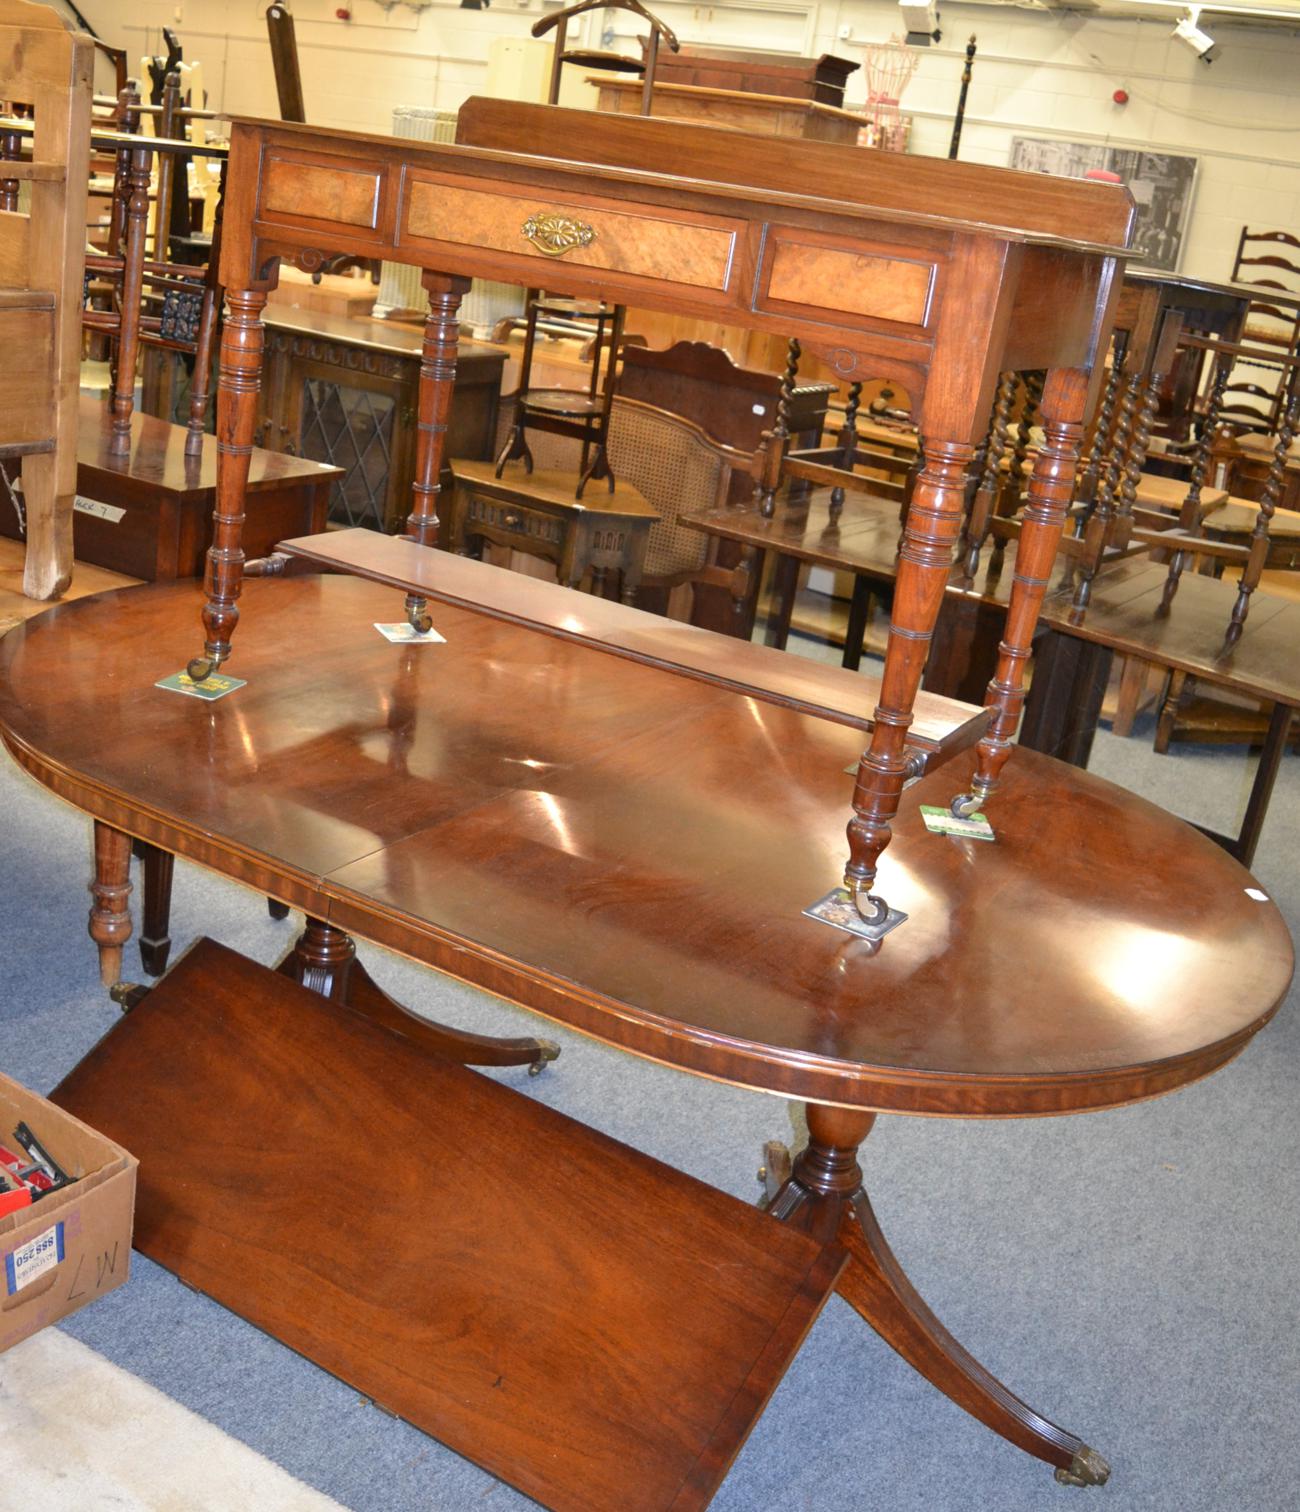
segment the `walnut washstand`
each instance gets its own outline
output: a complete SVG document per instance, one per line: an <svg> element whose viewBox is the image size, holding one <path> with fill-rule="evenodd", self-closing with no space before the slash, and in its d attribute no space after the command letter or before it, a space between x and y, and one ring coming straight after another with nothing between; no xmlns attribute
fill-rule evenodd
<svg viewBox="0 0 1300 1512"><path fill-rule="evenodd" d="M458 145L428 144L245 119L233 122L222 274L231 310L223 334L217 430L224 453L214 538L206 575L205 650L189 667L200 678L229 658L242 572L240 527L262 356L261 313L282 259L314 271L341 256L382 257L421 266L430 301L423 356L417 470L407 534L422 545L437 542L439 489L456 356L458 304L473 275L783 333L854 381L889 372L918 403L923 450L900 560L887 658L869 749L861 757L845 862L830 859L869 924L886 926L889 909L871 890L904 782L923 764L908 742L913 708L963 509L967 476L1001 370L1047 370L1041 410L1046 439L1030 481L1003 646L987 700L994 712L959 810L996 790L1023 700L1023 668L1071 491L1083 426L1107 338L1134 213L1122 187L660 121L474 99L458 113ZM758 463L764 489L775 487L788 447L782 416ZM417 627L428 618L421 592L408 584L407 613Z"/></svg>

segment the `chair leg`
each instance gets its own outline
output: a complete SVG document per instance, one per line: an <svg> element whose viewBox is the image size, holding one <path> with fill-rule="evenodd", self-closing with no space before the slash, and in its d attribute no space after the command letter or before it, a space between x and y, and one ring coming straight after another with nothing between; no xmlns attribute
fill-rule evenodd
<svg viewBox="0 0 1300 1512"><path fill-rule="evenodd" d="M72 528L73 496L58 494L58 459L53 452L25 456L22 460L22 493L26 518L26 548L23 589L26 596L41 601L56 599L64 593L71 582L73 563Z"/></svg>
<svg viewBox="0 0 1300 1512"><path fill-rule="evenodd" d="M1167 754L1175 730L1179 708L1185 692L1189 692L1194 686L1194 680L1185 672L1174 672L1170 677L1167 690L1161 704L1153 748L1156 754Z"/></svg>

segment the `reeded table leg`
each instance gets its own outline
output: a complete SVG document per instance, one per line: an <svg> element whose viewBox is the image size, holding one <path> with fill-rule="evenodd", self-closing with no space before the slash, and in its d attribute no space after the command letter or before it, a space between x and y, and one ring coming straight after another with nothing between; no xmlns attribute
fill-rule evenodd
<svg viewBox="0 0 1300 1512"><path fill-rule="evenodd" d="M121 979L123 948L133 931L129 903L131 888L129 873L133 842L129 835L97 820L94 826L94 879L90 885L93 901L89 916L89 934L98 947L101 981L110 988Z"/></svg>
<svg viewBox="0 0 1300 1512"><path fill-rule="evenodd" d="M836 1287L840 1294L910 1365L959 1406L1018 1447L1054 1466L1058 1482L1072 1485L1101 1485L1110 1474L1106 1461L1082 1441L1038 1414L1013 1394L965 1350L940 1323L911 1284L885 1240L863 1187L857 1149L874 1124L876 1114L810 1103L807 1108L810 1143L795 1159L791 1176L768 1205L768 1212L824 1241L837 1237L851 1255Z"/></svg>
<svg viewBox="0 0 1300 1512"><path fill-rule="evenodd" d="M998 786L999 775L1009 756L1025 697L1024 671L1075 483L1088 385L1087 375L1078 370L1062 369L1051 371L1044 386L1041 413L1046 437L1029 480L1023 524L1017 544L1013 584L996 673L990 683L986 703L994 712L990 727L980 743L971 792L953 799L953 811L959 815L973 813Z"/></svg>
<svg viewBox="0 0 1300 1512"><path fill-rule="evenodd" d="M206 601L203 611L205 653L188 663L189 677L200 682L227 660L239 614L237 602L242 584L243 551L241 543L246 491L260 385L264 338L261 314L268 297L264 288L228 292L229 314L222 334L217 413L218 467L213 542L207 553L204 584Z"/></svg>
<svg viewBox="0 0 1300 1512"><path fill-rule="evenodd" d="M139 945L142 964L149 976L160 976L165 972L171 945L169 922L174 869L174 855L148 843L140 843L134 848L140 859L143 876L143 907Z"/></svg>
<svg viewBox="0 0 1300 1512"><path fill-rule="evenodd" d="M318 919L307 917L304 932L277 969L313 992L342 1004L447 1058L467 1065L494 1066L528 1065L532 1076L538 1073L558 1057L561 1049L553 1042L541 1039L485 1036L446 1026L411 1012L383 991L356 958L355 944L348 934Z"/></svg>

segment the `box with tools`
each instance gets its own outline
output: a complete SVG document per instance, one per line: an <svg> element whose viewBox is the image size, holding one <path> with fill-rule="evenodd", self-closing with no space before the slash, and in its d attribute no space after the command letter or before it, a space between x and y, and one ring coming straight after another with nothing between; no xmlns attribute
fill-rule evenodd
<svg viewBox="0 0 1300 1512"><path fill-rule="evenodd" d="M128 1277L138 1162L127 1151L39 1095L0 1074L0 1352L122 1284Z"/></svg>

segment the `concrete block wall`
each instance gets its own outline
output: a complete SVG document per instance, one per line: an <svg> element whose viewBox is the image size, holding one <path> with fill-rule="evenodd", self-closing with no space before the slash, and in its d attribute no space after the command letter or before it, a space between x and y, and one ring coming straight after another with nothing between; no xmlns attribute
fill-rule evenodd
<svg viewBox="0 0 1300 1512"><path fill-rule="evenodd" d="M913 151L946 155L966 38L976 32L979 46L961 148L963 159L1005 165L1016 134L1044 135L1195 154L1201 166L1181 271L1214 280L1228 276L1241 225L1300 230L1300 32L1231 26L1215 16L1203 23L1220 41L1220 57L1208 68L1171 35L1176 11L1154 20L1096 18L1003 6L966 5L949 2L943 6L943 42L920 53L920 65L903 98L903 110L913 117ZM488 48L495 37L524 35L543 11L541 0L498 1L487 11L464 10L444 0L418 13L399 3L386 11L374 0L351 0L352 21L335 20L336 0L293 0L309 119L344 129L388 131L395 104L452 109L486 85ZM272 116L276 100L260 0L83 0L85 14L105 38L138 54L161 50L161 27L175 26L190 56L202 60L211 103L229 112ZM886 39L899 25L897 4L884 0L736 0L708 5L665 0L655 8L684 40L829 51L860 59L862 43ZM592 44L609 24L620 48L633 30L625 13L595 12L582 19ZM858 72L850 84L849 105L865 101L865 78ZM1127 106L1112 103L1119 86L1130 93Z"/></svg>

